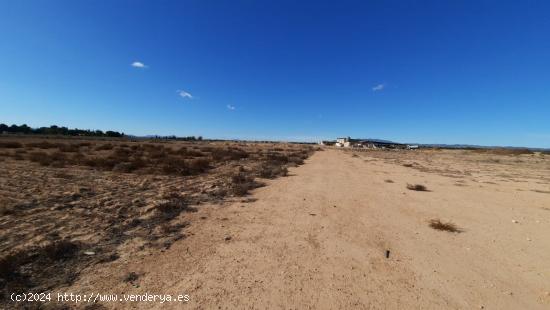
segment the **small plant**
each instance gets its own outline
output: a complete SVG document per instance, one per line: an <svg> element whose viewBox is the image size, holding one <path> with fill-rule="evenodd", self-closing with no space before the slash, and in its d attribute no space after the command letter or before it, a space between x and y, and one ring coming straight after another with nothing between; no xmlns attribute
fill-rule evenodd
<svg viewBox="0 0 550 310"><path fill-rule="evenodd" d="M407 184L407 189L417 191L428 191L427 187L423 185L419 184Z"/></svg>
<svg viewBox="0 0 550 310"><path fill-rule="evenodd" d="M394 183L394 181L390 179L386 179L385 182L388 183Z"/></svg>
<svg viewBox="0 0 550 310"><path fill-rule="evenodd" d="M133 272L129 272L124 278L124 282L133 282L137 280L138 280L139 276L137 273Z"/></svg>
<svg viewBox="0 0 550 310"><path fill-rule="evenodd" d="M433 219L429 221L429 226L434 229L439 230L445 231L459 233L463 231L457 227L454 223L450 222L445 222L447 223L442 222L438 219Z"/></svg>

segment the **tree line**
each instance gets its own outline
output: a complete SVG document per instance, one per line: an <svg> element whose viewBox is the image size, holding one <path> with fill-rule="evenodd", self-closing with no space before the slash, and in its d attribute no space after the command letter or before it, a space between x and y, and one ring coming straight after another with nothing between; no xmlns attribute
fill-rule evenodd
<svg viewBox="0 0 550 310"><path fill-rule="evenodd" d="M14 124L10 126L2 123L0 126L0 134L6 133L31 134L56 135L83 136L110 137L121 137L125 134L115 131L107 131L97 130L70 129L66 127L62 127L54 125L47 127L32 128L25 124L19 126Z"/></svg>

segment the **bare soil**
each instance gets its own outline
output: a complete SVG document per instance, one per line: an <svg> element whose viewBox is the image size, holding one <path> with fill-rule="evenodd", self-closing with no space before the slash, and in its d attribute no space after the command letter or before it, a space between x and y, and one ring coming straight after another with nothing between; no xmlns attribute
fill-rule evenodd
<svg viewBox="0 0 550 310"><path fill-rule="evenodd" d="M288 177L262 181L268 186L253 189L247 198L226 199L221 203L204 202L190 212L182 212L169 222L185 221L184 238L172 241L170 247L158 249L149 245L138 251L131 250L145 242L143 238L131 238L117 247L118 259L97 264L84 265L74 280L52 290L75 293L96 292L108 294L189 294L190 300L183 307L195 309L265 309L269 308L310 309L548 309L550 305L550 245L547 241L550 230L550 156L538 153L505 154L486 152L441 150L347 152L327 148L312 155L303 166L289 168ZM163 304L142 302L106 303L93 306L111 309L182 308L180 303ZM155 195L163 182L180 184L171 176L157 176L159 183L150 192ZM428 191L408 190L407 184L423 185ZM133 196L134 183L118 190ZM23 186L14 184L12 190L22 191ZM122 198L120 193L111 200L116 203ZM90 305L68 305L70 307L83 308ZM30 222L22 233L32 230ZM137 179L137 174L130 174L129 180ZM115 187L118 180L107 183ZM171 192L184 191L182 186Z"/></svg>

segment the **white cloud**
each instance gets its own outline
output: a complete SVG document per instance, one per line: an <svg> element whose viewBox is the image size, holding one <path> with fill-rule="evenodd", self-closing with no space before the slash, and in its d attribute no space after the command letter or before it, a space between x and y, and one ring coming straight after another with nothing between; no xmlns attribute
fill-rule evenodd
<svg viewBox="0 0 550 310"><path fill-rule="evenodd" d="M227 105L227 109L231 110L235 110L236 109L235 106L233 106L229 104Z"/></svg>
<svg viewBox="0 0 550 310"><path fill-rule="evenodd" d="M147 66L143 63L138 61L136 61L132 63L131 66L136 68L140 68L143 69L149 67Z"/></svg>
<svg viewBox="0 0 550 310"><path fill-rule="evenodd" d="M377 85L373 87L372 86L372 91L382 91L385 87L385 85L383 84L379 84Z"/></svg>
<svg viewBox="0 0 550 310"><path fill-rule="evenodd" d="M183 90L179 90L177 91L180 97L181 96L183 98L189 99L193 99L193 97L190 93Z"/></svg>

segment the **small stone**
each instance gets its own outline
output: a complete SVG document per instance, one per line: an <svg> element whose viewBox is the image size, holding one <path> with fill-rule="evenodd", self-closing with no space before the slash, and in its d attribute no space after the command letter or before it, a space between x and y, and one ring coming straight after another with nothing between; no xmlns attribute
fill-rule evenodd
<svg viewBox="0 0 550 310"><path fill-rule="evenodd" d="M226 241L232 240L231 239L232 237L231 236L227 236L223 239Z"/></svg>
<svg viewBox="0 0 550 310"><path fill-rule="evenodd" d="M92 251L85 251L84 254L87 255L95 255L96 253Z"/></svg>
<svg viewBox="0 0 550 310"><path fill-rule="evenodd" d="M512 220L512 223L520 223L516 220Z"/></svg>

